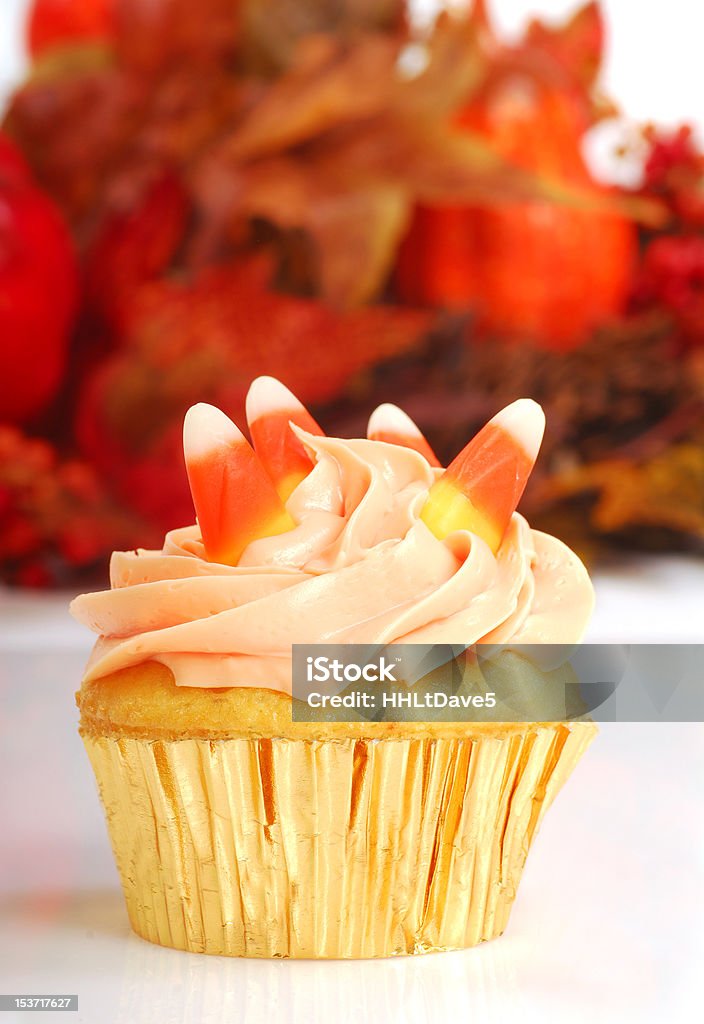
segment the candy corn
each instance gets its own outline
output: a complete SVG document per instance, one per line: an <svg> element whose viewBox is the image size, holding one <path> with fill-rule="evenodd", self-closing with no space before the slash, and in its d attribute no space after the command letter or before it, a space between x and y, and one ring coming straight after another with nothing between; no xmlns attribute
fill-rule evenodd
<svg viewBox="0 0 704 1024"><path fill-rule="evenodd" d="M421 514L422 519L438 538L442 539L455 530L464 529L480 535L496 553L512 515L518 504L537 456L544 430L545 418L541 407L533 401L524 399L515 402L498 413L468 444L431 488Z"/></svg>
<svg viewBox="0 0 704 1024"><path fill-rule="evenodd" d="M250 387L246 403L247 419L255 450L274 484L280 498L285 502L295 488L309 474L313 463L303 445L290 428L291 422L312 434L323 436L324 432L296 397L280 382L273 377L263 376L256 379Z"/></svg>
<svg viewBox="0 0 704 1024"><path fill-rule="evenodd" d="M236 565L248 544L261 537L275 535L293 529L294 525L257 455L234 423L222 412L213 406L201 403L189 408L184 421L184 451L189 482L207 556L210 561Z"/></svg>
<svg viewBox="0 0 704 1024"><path fill-rule="evenodd" d="M372 414L369 421L367 431L367 437L372 440L381 441L413 449L423 455L431 465L437 467L441 464L420 430L410 417L400 408L390 403L386 403L379 406Z"/></svg>

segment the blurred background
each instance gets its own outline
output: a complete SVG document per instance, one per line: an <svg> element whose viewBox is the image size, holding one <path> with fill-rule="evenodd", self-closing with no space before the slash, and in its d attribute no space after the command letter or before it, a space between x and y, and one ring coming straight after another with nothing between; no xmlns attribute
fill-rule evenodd
<svg viewBox="0 0 704 1024"><path fill-rule="evenodd" d="M242 424L244 395L253 376L271 372L293 389L331 434L360 435L375 404L393 400L415 418L443 460L449 460L499 407L525 394L543 402L549 422L544 448L521 508L535 525L559 534L596 566L623 551L702 553L704 533L704 159L697 130L704 121L698 44L703 18L682 0L669 6L499 0L466 4L391 0L199 0L5 0L0 17L0 81L4 111L0 134L0 581L23 588L82 585L102 579L112 548L160 545L164 530L194 519L179 446L183 413L194 401L213 401Z"/></svg>

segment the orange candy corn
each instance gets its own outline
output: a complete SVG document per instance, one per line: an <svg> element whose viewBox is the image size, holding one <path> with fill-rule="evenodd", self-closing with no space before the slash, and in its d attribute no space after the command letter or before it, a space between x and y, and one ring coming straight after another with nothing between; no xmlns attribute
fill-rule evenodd
<svg viewBox="0 0 704 1024"><path fill-rule="evenodd" d="M184 421L184 451L189 482L207 556L210 561L236 565L247 545L258 538L280 534L294 528L295 524L286 511L270 479L253 449L237 427L223 412L213 406L201 403L189 408Z"/></svg>
<svg viewBox="0 0 704 1024"><path fill-rule="evenodd" d="M366 436L370 439L398 445L412 449L423 455L431 466L439 467L440 463L432 449L420 430L410 417L400 408L390 403L386 403L379 406L372 414L369 420Z"/></svg>
<svg viewBox="0 0 704 1024"><path fill-rule="evenodd" d="M455 530L468 530L482 537L495 553L498 549L511 517L519 502L536 459L545 428L545 418L541 407L534 401L523 399L511 404L496 415L465 447L431 488L420 517L437 537L442 539Z"/></svg>
<svg viewBox="0 0 704 1024"><path fill-rule="evenodd" d="M312 434L322 436L324 432L298 399L279 381L273 377L261 376L252 383L247 396L246 406L247 418L255 450L274 485L281 500L285 502L295 488L310 473L313 463L303 445L290 428L291 422Z"/></svg>

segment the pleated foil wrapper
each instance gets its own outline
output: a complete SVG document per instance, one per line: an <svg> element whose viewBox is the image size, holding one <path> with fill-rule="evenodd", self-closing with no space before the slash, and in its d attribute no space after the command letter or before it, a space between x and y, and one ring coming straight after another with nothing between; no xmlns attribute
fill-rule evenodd
<svg viewBox="0 0 704 1024"><path fill-rule="evenodd" d="M315 740L275 738L153 740L84 735L84 741L97 778L132 928L148 941L188 951L244 957L371 958L465 948L503 933L531 842L544 813L597 730L587 722L526 727L522 732L431 738Z"/></svg>

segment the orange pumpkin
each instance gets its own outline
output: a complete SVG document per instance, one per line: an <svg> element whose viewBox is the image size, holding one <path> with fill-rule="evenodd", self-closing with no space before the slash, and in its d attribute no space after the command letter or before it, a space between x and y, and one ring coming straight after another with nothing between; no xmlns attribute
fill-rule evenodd
<svg viewBox="0 0 704 1024"><path fill-rule="evenodd" d="M485 333L528 339L540 345L565 350L583 342L598 323L622 312L628 293L636 251L636 233L633 224L621 213L558 204L540 200L471 207L418 207L398 259L397 288L406 301L453 308L474 308ZM523 75L507 76L460 114L459 125L490 140L500 154L515 165L599 196L604 193L592 180L580 152L585 125L582 110L567 93L536 82Z"/></svg>

